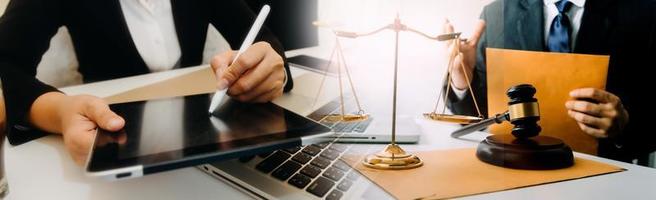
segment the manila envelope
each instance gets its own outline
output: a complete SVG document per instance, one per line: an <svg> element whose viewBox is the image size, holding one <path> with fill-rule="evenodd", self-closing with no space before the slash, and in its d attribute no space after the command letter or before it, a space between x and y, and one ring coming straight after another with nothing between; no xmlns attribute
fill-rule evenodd
<svg viewBox="0 0 656 200"><path fill-rule="evenodd" d="M217 88L216 78L214 73L210 67L204 67L204 68L161 81L139 87L110 96L104 98L104 100L111 104L130 102L173 97L210 93L215 92Z"/></svg>
<svg viewBox="0 0 656 200"><path fill-rule="evenodd" d="M609 56L590 55L524 51L487 48L487 85L488 112L490 116L507 111L509 98L505 94L510 87L520 84L532 84L537 90L536 96L540 107L540 118L539 125L543 128L540 134L562 139L567 144L575 151L596 155L597 151L597 140L581 131L575 120L570 118L565 107L565 102L571 99L568 92L580 88L592 88L605 89L608 69ZM509 122L491 126L489 131L493 134L510 134L512 126Z"/></svg>

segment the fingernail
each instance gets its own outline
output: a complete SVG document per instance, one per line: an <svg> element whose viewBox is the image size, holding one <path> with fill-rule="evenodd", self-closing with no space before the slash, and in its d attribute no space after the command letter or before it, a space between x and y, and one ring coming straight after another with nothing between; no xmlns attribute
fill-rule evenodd
<svg viewBox="0 0 656 200"><path fill-rule="evenodd" d="M110 120L109 125L112 128L120 128L120 127L122 124L122 120L121 120L117 118L114 118Z"/></svg>
<svg viewBox="0 0 656 200"><path fill-rule="evenodd" d="M577 94L576 93L575 91L571 91L570 93L569 91L569 95L572 97L573 97Z"/></svg>
<svg viewBox="0 0 656 200"><path fill-rule="evenodd" d="M219 82L218 88L221 89L226 89L228 86L228 81L226 79L222 78Z"/></svg>
<svg viewBox="0 0 656 200"><path fill-rule="evenodd" d="M565 105L567 108L571 108L573 103L572 101L567 101Z"/></svg>

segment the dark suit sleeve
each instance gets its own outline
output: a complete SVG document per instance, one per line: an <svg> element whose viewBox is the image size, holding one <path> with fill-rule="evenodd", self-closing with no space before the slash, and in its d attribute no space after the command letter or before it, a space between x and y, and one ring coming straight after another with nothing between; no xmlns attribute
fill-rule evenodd
<svg viewBox="0 0 656 200"><path fill-rule="evenodd" d="M14 145L20 144L45 135L43 132L31 127L28 121L28 114L32 104L39 96L47 92L56 91L56 89L41 82L35 78L37 65L40 61L43 54L48 48L50 39L56 32L61 23L58 16L59 6L59 1L55 0L11 0L4 14L0 19L0 72L6 109L6 129L9 142Z"/></svg>
<svg viewBox="0 0 656 200"><path fill-rule="evenodd" d="M624 1L618 6L619 10L615 20L616 26L622 28L616 30L618 37L614 38L615 44L611 55L608 75L607 90L620 98L629 115L629 122L620 134L599 140L599 156L627 162L631 162L635 158L646 160L649 154L656 150L656 135L653 130L653 98L649 95L652 90L654 74L645 69L655 67L654 60L656 53L656 7L656 0L643 0L641 1Z"/></svg>
<svg viewBox="0 0 656 200"><path fill-rule="evenodd" d="M479 108L483 117L488 117L487 108L487 102L486 61L485 63L486 57L485 50L487 47L488 35L486 30L481 36L477 49L476 63L473 75L471 78L471 86ZM478 116L478 113L470 91L468 91L462 99L459 99L453 91L449 90L448 98L446 100L447 107L455 114L473 116ZM483 11L480 18L487 22L489 20L488 13L488 6Z"/></svg>
<svg viewBox="0 0 656 200"><path fill-rule="evenodd" d="M232 48L239 48L256 17L256 13L253 12L244 1L238 0L227 0L225 1L212 1L214 5L210 5L215 9L210 9L210 21L226 39ZM264 25L255 41L265 41L269 43L278 54L280 54L283 59L287 78L287 82L284 87L284 91L287 92L293 88L293 82L290 70L286 58L284 48L274 34ZM277 8L271 8L272 12Z"/></svg>

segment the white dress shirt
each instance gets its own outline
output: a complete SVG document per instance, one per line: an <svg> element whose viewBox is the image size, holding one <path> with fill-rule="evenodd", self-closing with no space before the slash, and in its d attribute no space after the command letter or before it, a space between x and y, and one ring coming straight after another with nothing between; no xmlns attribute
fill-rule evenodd
<svg viewBox="0 0 656 200"><path fill-rule="evenodd" d="M571 23L572 32L571 35L571 46L573 50L575 47L576 41L581 24L581 22L584 10L585 0L568 0L573 4L566 14L568 16ZM559 13L555 3L561 0L543 0L544 6L543 4L544 28L544 43L546 44L547 42L551 25L554 19ZM462 100L467 93L467 89L459 89L452 85L452 89L458 98Z"/></svg>
<svg viewBox="0 0 656 200"><path fill-rule="evenodd" d="M173 19L171 4L169 0L120 0L121 8L132 38L140 55L151 72L158 72L172 69L177 65L181 55L181 51L175 26Z"/></svg>

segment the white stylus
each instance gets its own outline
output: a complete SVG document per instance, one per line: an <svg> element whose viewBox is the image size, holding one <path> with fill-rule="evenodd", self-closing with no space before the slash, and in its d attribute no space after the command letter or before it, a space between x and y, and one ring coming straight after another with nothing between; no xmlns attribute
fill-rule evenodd
<svg viewBox="0 0 656 200"><path fill-rule="evenodd" d="M264 5L258 15L249 31L240 48L237 54L232 61L231 66L237 60L239 56L249 48L254 41L260 30L263 24L269 13L270 9L269 5ZM212 98L208 112L211 114L218 106L225 96L228 88L218 89Z"/></svg>

